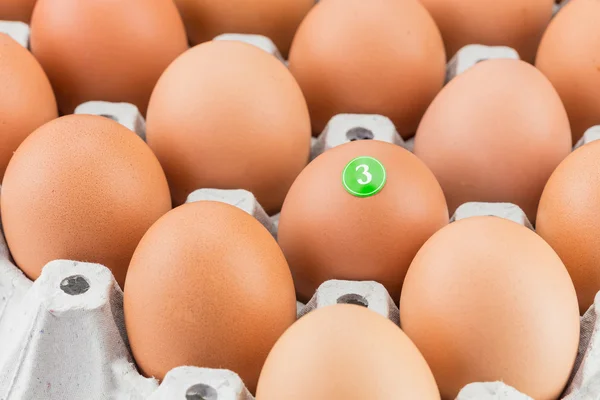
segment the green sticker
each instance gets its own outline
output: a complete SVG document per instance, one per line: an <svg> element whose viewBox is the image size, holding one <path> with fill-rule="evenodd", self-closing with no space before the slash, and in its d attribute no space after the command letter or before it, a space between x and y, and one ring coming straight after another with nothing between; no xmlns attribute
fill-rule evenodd
<svg viewBox="0 0 600 400"><path fill-rule="evenodd" d="M342 182L345 189L351 194L358 197L367 197L375 195L382 190L386 182L386 171L382 163L373 157L363 156L354 159L347 164L342 173Z"/></svg>

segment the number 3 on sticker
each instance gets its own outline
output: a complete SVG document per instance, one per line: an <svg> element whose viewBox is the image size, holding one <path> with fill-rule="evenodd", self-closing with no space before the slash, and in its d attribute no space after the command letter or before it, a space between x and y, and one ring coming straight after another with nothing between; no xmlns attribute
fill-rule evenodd
<svg viewBox="0 0 600 400"><path fill-rule="evenodd" d="M361 164L356 167L356 171L360 171L358 170L362 168L362 173L366 178L366 180L362 178L358 179L358 183L362 185L364 185L369 184L372 180L372 175L368 172L369 170L369 166L365 164Z"/></svg>
<svg viewBox="0 0 600 400"><path fill-rule="evenodd" d="M354 159L349 162L344 169L342 175L342 183L347 192L358 197L367 197L375 195L382 190L386 182L386 171L382 163L378 160L372 157L366 156L362 156Z"/></svg>

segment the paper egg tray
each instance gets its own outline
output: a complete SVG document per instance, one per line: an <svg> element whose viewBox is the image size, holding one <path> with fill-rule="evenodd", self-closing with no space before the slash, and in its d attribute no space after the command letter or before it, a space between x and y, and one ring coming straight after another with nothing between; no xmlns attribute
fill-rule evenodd
<svg viewBox="0 0 600 400"><path fill-rule="evenodd" d="M253 399L235 372L182 366L169 372L160 386L155 379L142 377L136 370L128 345L122 306L123 294L109 270L101 265L63 260L52 261L45 266L39 279L32 282L13 264L2 233L0 240L0 400L25 399L125 399L248 400ZM323 284L306 306L298 306L299 318L315 309L337 303L347 303L365 306L399 324L399 311L383 286L375 282L328 281ZM595 312L600 305L600 293L595 304L582 319L580 347L575 368L564 399L600 399L600 320ZM523 212L516 206L508 204L468 203L459 209L453 219L457 220L477 215L494 215L528 225ZM530 398L499 382L469 384L457 397L461 400L490 399L522 400ZM249 192L240 191L202 190L192 195L192 201L215 200L241 204L245 211L261 216L263 212ZM265 223L273 229L275 225L269 219Z"/></svg>
<svg viewBox="0 0 600 400"><path fill-rule="evenodd" d="M136 369L129 347L122 308L123 294L109 270L101 265L57 259L44 267L41 277L32 283L13 263L0 226L0 400L59 399L125 399L248 400L253 399L236 372L184 366L171 370L162 382L141 376ZM582 319L580 346L574 370L563 399L574 400L600 400L600 319L595 311L600 308L600 293L595 303ZM298 304L298 318L317 308L337 303L349 303L365 306L399 324L399 311L383 286L375 282L328 281L321 286L307 305ZM385 141L412 149L412 141L404 142L389 119L376 115L340 115L333 118L321 136L313 141L311 159L331 148L352 140L368 139ZM251 193L243 190L225 190L203 189L191 194L187 201L217 200L234 205L253 215L276 237L278 216L268 217ZM145 122L133 105L120 103L90 102L79 106L75 113L104 115L118 121L145 139ZM483 58L518 58L513 49L472 45L464 48L448 65L447 82ZM479 215L493 215L512 220L533 229L522 210L510 204L469 203L459 208L452 221ZM521 400L529 397L499 382L469 384L458 395L459 400ZM242 40L257 46L283 60L270 40L256 35L229 35L221 35L218 40ZM28 28L25 24L0 22L0 32L7 32L26 48L28 43ZM577 146L600 138L600 126L589 130Z"/></svg>
<svg viewBox="0 0 600 400"><path fill-rule="evenodd" d="M182 366L168 373L160 386L155 379L142 377L137 371L129 349L122 308L123 294L109 270L101 265L64 260L53 261L45 266L39 279L32 282L13 264L3 234L0 230L0 341L0 400L25 399L131 399L246 400L253 399L235 372ZM399 324L399 311L383 286L375 282L328 281L322 285L308 304L298 306L299 318L317 308L337 303L350 303L367 307ZM582 318L580 346L576 364L564 399L600 399L600 322L595 309L600 306L600 293L595 304ZM276 237L277 233L277 217L269 218L252 194L244 190L201 189L191 194L187 201L221 201L238 207L254 216ZM377 139L386 132L388 141L397 142L397 135L389 133L389 121L381 116L339 116L331 122L323 137L316 141L313 147L318 147L320 143L339 142L341 135L349 132L349 125L363 127ZM458 209L451 221L479 215L496 215L532 228L523 211L515 205L496 203L467 203ZM459 400L492 399L530 399L517 391L499 382L470 384L458 395Z"/></svg>

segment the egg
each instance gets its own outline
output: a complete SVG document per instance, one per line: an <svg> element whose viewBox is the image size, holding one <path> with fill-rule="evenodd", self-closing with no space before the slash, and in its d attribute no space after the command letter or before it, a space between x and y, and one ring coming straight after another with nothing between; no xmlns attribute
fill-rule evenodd
<svg viewBox="0 0 600 400"><path fill-rule="evenodd" d="M307 100L311 116L313 133L320 134L330 119L337 114L347 113L380 114L390 118L401 135L406 138L413 135L422 116L430 103L442 87L445 76L445 54L440 33L430 15L417 0L325 0L319 2L310 12L300 26L294 39L289 58L289 67L302 89Z"/></svg>
<svg viewBox="0 0 600 400"><path fill-rule="evenodd" d="M230 369L239 374L248 388L254 393L260 371L269 351L282 333L296 320L296 305L292 278L284 257L272 236L258 221L244 211L224 203L202 201L184 205L169 212L151 227L140 242L132 259L126 281L124 299L125 323L132 351L138 366L144 374L162 379L170 369L183 365Z"/></svg>
<svg viewBox="0 0 600 400"><path fill-rule="evenodd" d="M196 44L208 41L221 34L228 33L236 33L259 34L266 36L273 40L284 56L288 54L291 43L297 28L317 0L233 0L223 1L201 0L174 0L182 15L191 43Z"/></svg>
<svg viewBox="0 0 600 400"><path fill-rule="evenodd" d="M600 12L600 2L593 0L571 1L563 7L550 24L543 37L537 54L536 67L546 75L559 93L569 115L574 142L580 139L588 128L600 124L600 27L598 23L598 16Z"/></svg>
<svg viewBox="0 0 600 400"><path fill-rule="evenodd" d="M277 213L293 181L308 162L310 145L310 121L305 100L300 89L291 74L279 60L264 51L249 44L231 41L213 41L194 47L177 59L162 75L152 95L147 118L147 141L159 159L167 175L175 205L182 204L190 193L198 188L243 189L251 191L269 214Z"/></svg>
<svg viewBox="0 0 600 400"><path fill-rule="evenodd" d="M2 0L0 3L0 20L17 21L28 23L30 20L34 7L36 3L36 0Z"/></svg>
<svg viewBox="0 0 600 400"><path fill-rule="evenodd" d="M75 0L38 0L31 22L31 50L42 65L49 77L55 91L61 113L70 114L80 104L87 101L131 102L145 113L152 90L162 72L176 57L187 49L187 40L183 23L172 0L129 0L124 2L119 0L85 1Z"/></svg>
<svg viewBox="0 0 600 400"><path fill-rule="evenodd" d="M529 62L533 62L539 43L546 28L552 17L553 12L554 0L530 0L526 1L510 0L501 2L470 0L420 0L433 17L437 24L442 34L448 58L450 58L465 45L472 44L479 44L491 46L508 46L515 49L523 59Z"/></svg>
<svg viewBox="0 0 600 400"><path fill-rule="evenodd" d="M582 146L566 158L553 173L545 188L541 199L537 217L537 233L553 247L565 264L575 285L578 297L580 313L584 314L593 303L596 295L600 289L600 271L597 266L600 261L600 216L597 211L597 205L600 199L600 142L596 141Z"/></svg>
<svg viewBox="0 0 600 400"><path fill-rule="evenodd" d="M166 179L158 161L144 142L130 130L107 118L97 116L77 115L56 119L38 128L18 148L8 166L2 185L0 205L3 228L10 251L16 263L30 279L38 278L45 264L56 259L64 259L100 263L111 269L117 281L122 287L131 256L144 233L156 220L170 209L170 198Z"/></svg>
<svg viewBox="0 0 600 400"><path fill-rule="evenodd" d="M279 223L278 239L291 269L299 299L304 302L311 298L320 284L331 279L354 280L374 280L384 285L395 299L399 298L400 290L407 269L418 250L431 235L448 223L448 211L441 188L430 170L412 154L403 148L386 142L366 140L351 142L332 149L319 156L305 168L293 184L283 206Z"/></svg>
<svg viewBox="0 0 600 400"><path fill-rule="evenodd" d="M432 400L440 398L432 373L419 351L401 330L387 319L372 311L356 305L337 304L313 311L290 327L277 342L270 353L260 376L257 393L257 400L324 400L341 399L350 400L367 399L371 400L406 399Z"/></svg>
<svg viewBox="0 0 600 400"><path fill-rule="evenodd" d="M433 372L443 399L453 399L464 386L471 383L501 381L537 400L558 399L570 376L578 349L580 326L575 290L564 265L552 248L531 230L514 222L496 217L472 217L451 224L431 237L419 251L407 273L400 300L401 327L423 354Z"/></svg>
<svg viewBox="0 0 600 400"><path fill-rule="evenodd" d="M415 137L414 152L433 172L443 188L451 214L463 203L472 201L493 202L509 202L521 206L531 221L535 220L537 207L545 184L555 168L570 153L572 142L567 114L556 91L545 77L531 65L519 60L497 59L480 62L450 82L435 99L423 118Z"/></svg>
<svg viewBox="0 0 600 400"><path fill-rule="evenodd" d="M42 68L30 52L7 35L0 33L0 85L2 92L0 99L0 129L2 133L0 137L0 180L4 175L5 171L11 157L21 142L36 129L45 123L58 117L56 101L49 81Z"/></svg>

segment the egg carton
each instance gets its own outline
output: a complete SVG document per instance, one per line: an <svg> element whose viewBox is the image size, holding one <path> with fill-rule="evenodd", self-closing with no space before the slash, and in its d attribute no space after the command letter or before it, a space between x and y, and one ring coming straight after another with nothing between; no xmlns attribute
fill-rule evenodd
<svg viewBox="0 0 600 400"><path fill-rule="evenodd" d="M3 302L0 306L0 338L9 338L0 342L7 351L0 351L0 389L0 400L46 398L77 399L81 398L156 399L182 398L248 400L253 398L235 372L182 366L169 372L159 387L157 380L143 377L137 373L130 353L123 323L122 292L107 269L99 265L60 260L48 264L37 281L33 284L12 264L5 242L0 237L0 294ZM399 324L399 311L383 287L375 282L330 281L323 284L306 306L298 302L298 316L302 317L314 309L337 303L347 303L365 306ZM594 307L582 319L582 343L572 382L564 399L587 399L582 393L600 393L594 386L600 375L598 363L600 335ZM338 137L329 148L353 140L347 133L358 127L369 127L374 136L356 138L381 140L396 144L402 144L384 117L345 114L333 119L321 142L317 139L315 147ZM238 207L255 217L276 237L278 216L269 217L251 193L244 190L201 189L190 194L187 201L221 201ZM523 211L515 205L504 203L467 203L458 208L451 221L479 215L491 215L508 219L533 229ZM460 392L459 399L524 399L528 397L501 383L473 383ZM136 125L130 122L141 118L137 109L121 104L94 103L78 109L82 112L107 116L134 130Z"/></svg>
<svg viewBox="0 0 600 400"><path fill-rule="evenodd" d="M12 264L4 239L0 236L0 331L0 399L130 399L249 400L253 399L238 375L231 371L191 367L178 367L168 373L160 386L156 380L143 377L136 371L129 348L124 323L122 304L123 294L108 269L100 265L63 260L51 261L43 270L39 279L32 283ZM369 308L399 324L399 311L383 286L375 282L328 281L321 285L315 295L299 313L299 318L318 308L338 303L355 304ZM593 363L592 359L600 360L600 325L593 307L582 319L582 341L573 378L565 399L592 399L591 394L600 378L598 363ZM460 393L458 399L500 399L515 400L529 398L500 383L470 384ZM600 307L600 294L596 300L596 307Z"/></svg>
<svg viewBox="0 0 600 400"><path fill-rule="evenodd" d="M132 399L249 400L253 398L237 374L231 371L182 366L169 371L160 385L155 379L143 377L137 372L130 351L124 324L122 305L123 294L108 269L100 265L58 259L45 266L39 280L32 282L12 263L4 237L0 236L0 400L19 399ZM399 324L399 311L383 286L375 282L328 281L321 285L312 299L305 305L298 303L298 316L302 317L311 311L331 304L346 303L364 306ZM383 116L343 114L334 117L318 140L313 138L312 159L332 147L354 140L381 140L412 149L412 143L401 138L390 120ZM600 399L600 322L595 311L600 305L600 296L582 319L580 347L574 371L564 399ZM255 217L276 237L279 216L268 217L253 195L245 190L202 189L191 194L187 201L217 200L237 206ZM101 115L119 122L145 139L145 121L135 106L125 103L89 102L77 108L76 113ZM479 61L494 58L519 58L515 50L504 47L469 45L458 52L447 66L447 81L465 71ZM458 209L452 221L476 215L493 215L511 220L533 229L522 210L510 204L467 203ZM457 399L530 399L524 395L500 382L469 384L460 393ZM261 35L226 34L218 36L214 40L239 40L256 46L285 62L271 40ZM26 48L29 42L29 27L24 23L0 22L0 32L6 32ZM586 133L579 146L600 137L600 128Z"/></svg>

